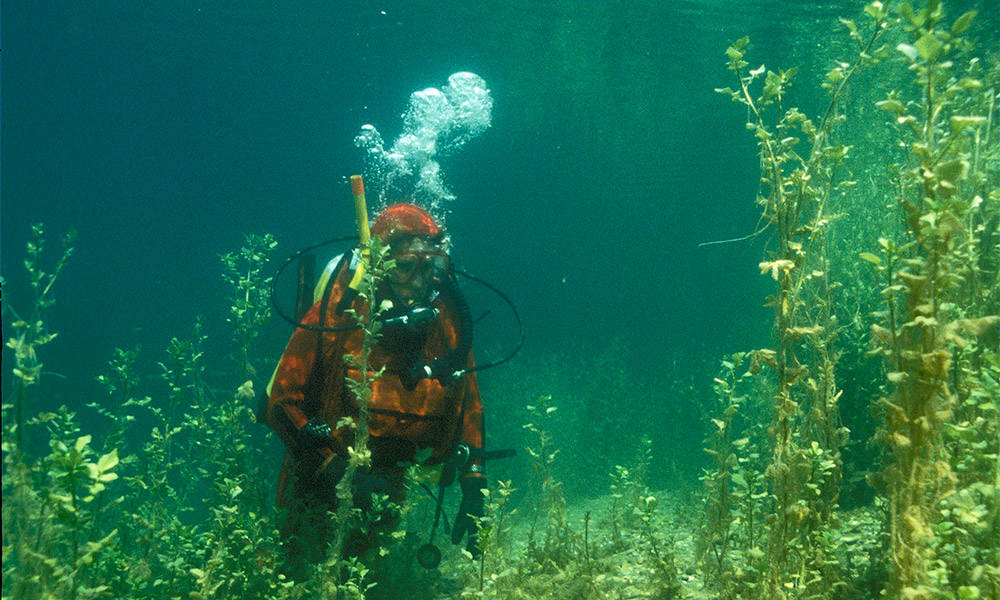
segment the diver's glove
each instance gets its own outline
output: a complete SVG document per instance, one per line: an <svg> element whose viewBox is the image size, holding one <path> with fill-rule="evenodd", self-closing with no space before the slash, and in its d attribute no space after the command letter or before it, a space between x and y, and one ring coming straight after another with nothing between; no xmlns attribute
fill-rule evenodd
<svg viewBox="0 0 1000 600"><path fill-rule="evenodd" d="M472 554L473 558L479 558L482 553L478 543L478 521L484 514L486 478L478 477L466 477L460 480L463 495L462 500L452 533L452 541L456 544L460 543L464 535L468 532L468 540L465 548Z"/></svg>
<svg viewBox="0 0 1000 600"><path fill-rule="evenodd" d="M359 469L355 471L352 486L354 507L369 511L372 505L372 499L375 494L389 494L391 490L389 481L368 471ZM315 475L316 494L332 504L336 504L336 487L346 472L347 460L342 456L334 454L318 469Z"/></svg>
<svg viewBox="0 0 1000 600"><path fill-rule="evenodd" d="M308 447L313 448L329 444L332 430L330 426L325 420L320 417L313 417L304 425L299 430L299 438Z"/></svg>

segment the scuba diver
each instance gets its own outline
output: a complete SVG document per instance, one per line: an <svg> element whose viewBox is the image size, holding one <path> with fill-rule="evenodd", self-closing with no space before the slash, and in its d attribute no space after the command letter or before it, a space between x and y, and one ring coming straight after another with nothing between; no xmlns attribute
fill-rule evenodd
<svg viewBox="0 0 1000 600"><path fill-rule="evenodd" d="M370 231L386 245L396 265L387 271L375 293L375 306L392 306L381 314L381 336L369 354L369 370L385 369L371 386L369 433L370 468L357 470L353 483L354 505L374 515L374 525L350 532L344 555L362 556L378 542L378 532L394 528L396 517L375 499L385 494L391 504L400 505L405 500L404 478L408 464L454 466L445 477L459 479L462 502L451 535L456 545L467 535L467 549L478 557L476 518L483 516L485 479L483 455L484 432L482 408L471 348L472 322L467 303L458 288L445 232L427 211L411 203L400 203L385 208L374 220ZM331 261L317 287L323 286L322 296L305 314L289 341L271 381L265 419L288 447L279 484L278 503L285 515L281 530L292 571L322 560L333 532L325 513L337 507L335 487L346 471L348 448L353 445L354 429L348 421L358 419L357 399L345 380L362 376L348 356L361 357L364 336L349 308L361 314L368 309L350 284L357 268L359 249Z"/></svg>

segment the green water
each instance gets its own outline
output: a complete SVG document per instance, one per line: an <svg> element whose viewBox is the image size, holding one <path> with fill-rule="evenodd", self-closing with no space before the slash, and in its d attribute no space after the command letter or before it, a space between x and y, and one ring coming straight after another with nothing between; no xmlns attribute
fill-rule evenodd
<svg viewBox="0 0 1000 600"><path fill-rule="evenodd" d="M300 247L355 230L347 177L370 167L353 141L364 124L374 124L389 145L401 135L411 92L446 85L450 74L468 70L483 78L492 98L491 125L460 147L435 157L452 198L434 209L450 234L454 262L509 295L523 323L526 344L512 361L480 374L488 448L517 448L517 457L489 465L489 482L512 481L504 534L479 572L437 533L446 558L440 570L425 574L411 559L428 534L434 506L418 489L387 557L373 561L371 597L756 597L755 570L775 575L768 517L777 513L774 426L782 376L760 357L761 373L736 384L739 410L728 431L738 483L724 495L698 478L719 471L707 449L726 405L715 386L732 353L780 347L780 327L767 297L779 294L783 236L758 200L771 193L751 110L715 90L738 85L724 52L736 39L749 35L744 76L763 64L755 94L769 71L799 68L780 101L763 112L768 124L793 105L817 123L832 113L830 140L850 147L825 184L822 235L806 236L800 268L821 273L803 284L798 326L824 316L832 356L830 421L851 431L820 458L837 457L837 476L816 493L832 511L814 529L830 545L822 592L801 581L776 583L784 597L873 598L898 579L891 560L894 451L882 399L921 393L903 385L879 327L905 322L906 299L878 269L889 261L879 237L904 245L912 238L903 199L923 195L905 175L920 159L892 113L874 105L893 92L918 119L926 96L907 60L931 49L894 21L875 45L887 50L854 72L829 113L829 70L851 71L859 46L838 17L856 22L862 47L873 30L856 2L482 2L207 3L184 1L156 5L131 2L5 3L2 13L2 260L5 342L25 334L18 321L45 320L35 336L59 332L33 356L4 349L4 598L319 597L319 580L283 587L273 499L284 449L275 436L249 419L256 400L232 395L249 378L259 394L288 339L290 326L273 317L254 329L250 376L235 360L230 308L240 295L224 280L219 255L240 250L245 235L271 233L277 244L260 278ZM947 2L940 33L968 10L979 11L949 56L954 91L942 80L937 140L954 133L960 141L939 150L943 161L966 161L956 191L955 241L940 286L940 331L949 356L928 453L942 464L937 502L928 504L928 579L916 598L984 598L1000 590L997 442L997 263L998 143L996 105L1000 11L993 0ZM480 363L504 358L518 342L516 322L504 302L483 287L462 284L477 322L474 349ZM56 302L33 316L31 279L23 266L33 224L43 222L47 247L39 267L52 274L64 232L75 230L74 249L49 292ZM728 497L735 520L723 543L707 534L712 497ZM800 410L795 446L808 449L817 432L806 387L793 387ZM525 428L542 398L556 408L544 425L554 459L538 462L539 434ZM820 380L821 359L805 335L790 342L811 377ZM110 365L116 349L140 349L121 382ZM712 576L711 550L725 547L732 580ZM290 273L277 286L279 304L290 309L295 295ZM94 490L98 465L117 475ZM444 512L452 520L460 493L452 488ZM902 250L900 261L923 257L917 243ZM322 250L322 261L351 247L350 242ZM955 117L982 117L957 134ZM41 372L26 383L23 365ZM793 150L809 154L805 138Z"/></svg>

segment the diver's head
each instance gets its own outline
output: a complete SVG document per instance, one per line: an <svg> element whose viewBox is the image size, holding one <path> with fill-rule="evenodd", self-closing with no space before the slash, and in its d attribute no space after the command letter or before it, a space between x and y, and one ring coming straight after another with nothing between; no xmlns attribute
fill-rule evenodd
<svg viewBox="0 0 1000 600"><path fill-rule="evenodd" d="M444 232L429 213L414 204L401 203L387 207L374 220L371 231L390 247L389 258L395 261L395 265L386 275L388 290L395 300L404 306L426 303L435 289L440 285L446 275L448 266L447 242Z"/></svg>

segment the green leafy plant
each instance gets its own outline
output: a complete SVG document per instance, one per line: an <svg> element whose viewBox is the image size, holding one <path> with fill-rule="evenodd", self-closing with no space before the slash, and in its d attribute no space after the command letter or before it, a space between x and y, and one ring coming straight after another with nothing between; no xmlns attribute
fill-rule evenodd
<svg viewBox="0 0 1000 600"><path fill-rule="evenodd" d="M742 381L750 373L740 374L747 354L735 353L722 362L722 368L713 385L717 402L712 414L719 416L710 418L709 432L706 436L705 451L711 458L711 466L701 477L704 486L705 512L699 544L699 555L708 579L715 582L726 597L731 597L730 583L726 580L730 573L729 560L730 543L733 536L732 529L736 488L748 489L747 475L740 467L738 449L749 442L749 438L734 439L734 420L746 398L737 391ZM751 507L750 516L751 521L754 513Z"/></svg>
<svg viewBox="0 0 1000 600"><path fill-rule="evenodd" d="M232 290L230 310L228 320L233 328L233 337L236 359L243 377L251 377L257 375L257 368L252 364L253 346L261 328L272 314L269 300L271 277L265 274L272 252L278 245L272 234L257 235L251 234L245 236L243 245L239 252L225 253L219 256L223 266L223 278Z"/></svg>
<svg viewBox="0 0 1000 600"><path fill-rule="evenodd" d="M977 342L1000 324L994 305L983 304L995 296L997 251L994 232L985 225L995 220L996 166L982 160L983 154L996 156L995 141L991 142L996 73L983 73L979 57L969 56L963 36L973 22L975 12L965 13L947 27L941 3L933 0L919 10L904 2L897 9L910 41L896 46L914 79L913 95L894 89L877 105L892 117L902 151L896 177L896 202L906 229L902 240L880 239L881 256L867 255L884 279L885 308L871 331L876 353L885 359L889 392L880 402L886 424L881 436L891 456L883 475L890 504L889 593L909 598L976 597L987 589L995 595L998 587L980 571L965 567L966 560L995 556L995 544L985 543L969 524L990 513L994 495L976 492L994 482L953 451L990 452L993 440L979 439L971 423L979 423L982 432L995 432L989 406L978 401L989 381L988 356ZM993 87L984 86L982 76L992 77ZM993 202L986 203L981 194L989 194Z"/></svg>
<svg viewBox="0 0 1000 600"><path fill-rule="evenodd" d="M773 71L762 66L751 70L744 59L749 42L745 37L728 48L729 69L737 76L738 89L718 90L748 109L748 127L757 139L761 164L761 190L758 196L763 222L774 231L776 242L759 269L775 281L776 293L767 300L774 311L775 347L754 352L751 372L762 363L773 367L775 386L770 434L771 464L766 468L773 506L769 518L765 594L771 597L807 597L829 593L843 582L826 541L833 535L841 466L839 447L846 441L847 430L838 422L837 404L840 394L834 377L838 353L833 346L836 334L827 253L828 228L835 217L828 208L834 191L854 183L838 177L838 169L848 155L849 147L835 139L835 126L843 120L840 108L845 87L859 69L871 63L886 28L887 13L881 2L873 2L864 9L871 22L866 35L851 21L843 21L859 50L853 63L839 63L829 71L823 84L831 99L817 122L794 107L784 108L796 70ZM726 533L725 521L716 516L718 534ZM728 486L728 480L720 472L718 484Z"/></svg>
<svg viewBox="0 0 1000 600"><path fill-rule="evenodd" d="M51 271L47 272L43 264L45 247L44 226L40 223L32 226L32 239L26 244L27 256L24 264L28 273L32 296L31 312L27 318L21 318L8 302L2 307L15 318L10 324L16 335L8 340L6 345L14 350L15 364L13 371L14 378L12 382L14 402L13 406L15 426L11 432L17 441L16 451L23 451L22 427L24 423L25 403L30 389L36 385L42 373L43 364L38 357L38 349L52 341L58 334L49 330L44 321L44 313L55 303L53 287L68 260L74 251L75 232L69 232L62 238L62 252Z"/></svg>
<svg viewBox="0 0 1000 600"><path fill-rule="evenodd" d="M356 472L371 465L371 454L368 448L369 433L368 428L373 383L384 373L384 367L372 371L369 360L372 350L380 338L381 322L378 317L387 308L377 302L376 291L388 271L393 268L394 262L389 256L390 248L374 235L361 253L364 258L365 272L358 290L358 295L365 307L360 311L347 309L362 330L363 338L360 356L348 354L344 356L345 362L360 373L359 379L347 379L348 388L354 396L358 411L357 420L346 417L337 425L338 429L345 427L353 431L353 444L349 447L346 470L336 487L338 506L332 517L335 528L325 569L324 588L346 593L348 598L363 598L363 592L369 587L363 583L367 570L360 568L357 560L345 561L343 555L347 534L364 519L360 510L354 506L352 488ZM346 571L348 584L341 584L341 577Z"/></svg>
<svg viewBox="0 0 1000 600"><path fill-rule="evenodd" d="M575 544L574 534L568 523L565 510L566 504L561 482L554 477L553 466L560 451L552 447L552 439L548 429L551 416L558 408L551 404L551 396L543 395L538 398L535 404L526 406L530 416L524 428L535 436L535 444L526 450L532 459L532 466L538 486L539 492L527 544L527 551L537 569L544 571L558 570L570 563L574 555L573 548Z"/></svg>

